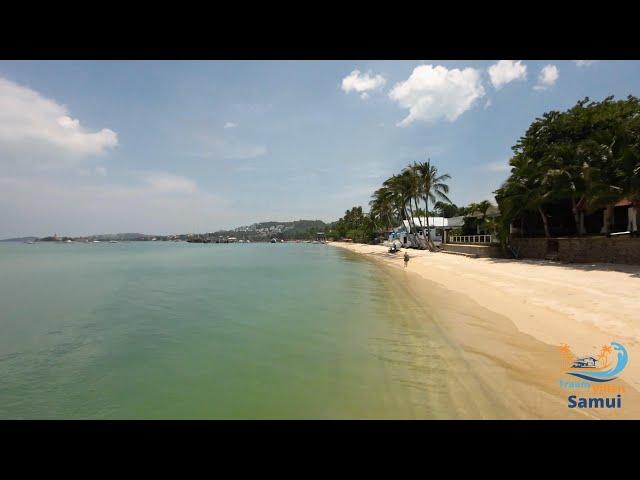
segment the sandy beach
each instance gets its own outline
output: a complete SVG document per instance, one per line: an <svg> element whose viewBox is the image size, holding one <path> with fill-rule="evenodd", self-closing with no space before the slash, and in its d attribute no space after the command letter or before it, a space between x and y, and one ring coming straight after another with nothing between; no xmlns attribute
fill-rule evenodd
<svg viewBox="0 0 640 480"><path fill-rule="evenodd" d="M403 251L391 255L384 246L334 242L330 244L385 264L416 296L425 295L425 308L440 311L441 324L455 344L459 346L477 375L479 384L473 391L485 389L484 401L481 394L475 408L461 415L466 418L640 418L640 322L637 308L640 289L640 267L608 264L566 264L528 260L479 259L409 249L410 260L407 269L403 267ZM629 363L618 381L624 388L625 407L621 410L567 409L567 392L557 385L563 377L558 346L566 343L577 356L593 354L610 341L622 342L629 354Z"/></svg>

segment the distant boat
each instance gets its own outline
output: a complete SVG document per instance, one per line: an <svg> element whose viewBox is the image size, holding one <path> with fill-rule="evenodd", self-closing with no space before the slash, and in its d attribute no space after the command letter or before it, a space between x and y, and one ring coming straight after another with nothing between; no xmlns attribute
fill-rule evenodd
<svg viewBox="0 0 640 480"><path fill-rule="evenodd" d="M115 240L110 240L109 243L119 243L119 241Z"/></svg>
<svg viewBox="0 0 640 480"><path fill-rule="evenodd" d="M27 241L24 243L29 244L33 244L36 242L29 240L31 241Z"/></svg>
<svg viewBox="0 0 640 480"><path fill-rule="evenodd" d="M274 238L272 238L270 242L273 243L277 243L277 240Z"/></svg>
<svg viewBox="0 0 640 480"><path fill-rule="evenodd" d="M64 241L66 242L64 243L72 243L72 240L68 239Z"/></svg>
<svg viewBox="0 0 640 480"><path fill-rule="evenodd" d="M92 243L101 243L101 241L99 240L93 240Z"/></svg>

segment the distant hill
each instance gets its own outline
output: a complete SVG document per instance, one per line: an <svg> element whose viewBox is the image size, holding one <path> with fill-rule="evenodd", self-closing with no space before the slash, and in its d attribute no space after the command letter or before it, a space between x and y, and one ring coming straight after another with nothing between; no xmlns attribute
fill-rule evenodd
<svg viewBox="0 0 640 480"><path fill-rule="evenodd" d="M85 238L92 240L106 240L104 241L113 240L129 241L134 240L146 240L159 236L139 233L117 233L115 234L106 234L92 235Z"/></svg>
<svg viewBox="0 0 640 480"><path fill-rule="evenodd" d="M316 233L325 231L331 225L319 220L307 220L301 219L299 220L286 222L270 221L255 223L249 226L243 226L230 230L221 230L214 232L202 232L197 234L212 238L223 237L234 237L254 241L267 241L273 238L288 240L301 239L315 239ZM107 241L115 240L122 241L172 240L177 239L186 240L189 234L173 235L154 235L139 233L111 233L109 234L97 234L77 237L58 236L9 238L1 241L7 242L46 241L64 241L68 239L76 241L90 241L94 240Z"/></svg>
<svg viewBox="0 0 640 480"><path fill-rule="evenodd" d="M239 239L245 239L253 241L264 241L273 238L288 240L295 239L314 239L317 232L325 231L328 224L320 220L304 220L299 220L286 222L270 221L255 223L249 226L244 226L238 227L232 230L222 230L210 233L209 236L216 237L235 237Z"/></svg>

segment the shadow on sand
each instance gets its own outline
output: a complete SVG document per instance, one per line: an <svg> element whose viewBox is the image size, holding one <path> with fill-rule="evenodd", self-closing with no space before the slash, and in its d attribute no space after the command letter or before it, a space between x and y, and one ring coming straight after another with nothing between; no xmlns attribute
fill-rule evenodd
<svg viewBox="0 0 640 480"><path fill-rule="evenodd" d="M632 277L640 278L640 265L617 264L611 263L565 263L556 261L532 259L515 259L493 258L486 258L485 260L491 263L519 263L534 266L554 267L564 269L578 270L586 272L597 271L605 271L625 273Z"/></svg>

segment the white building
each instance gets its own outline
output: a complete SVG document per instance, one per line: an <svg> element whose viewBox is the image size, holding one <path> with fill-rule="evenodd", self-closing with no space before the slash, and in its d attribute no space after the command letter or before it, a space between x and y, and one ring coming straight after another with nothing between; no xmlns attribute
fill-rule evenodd
<svg viewBox="0 0 640 480"><path fill-rule="evenodd" d="M422 230L429 230L429 236L435 244L447 243L447 232L455 228L461 228L464 223L464 217L462 216L448 218L442 217L429 217L427 222L427 217L415 217L413 220L413 225L410 231L420 237L423 236ZM409 220L403 220L403 225L396 228L393 233L389 236L389 240L398 240L404 245L408 244Z"/></svg>

